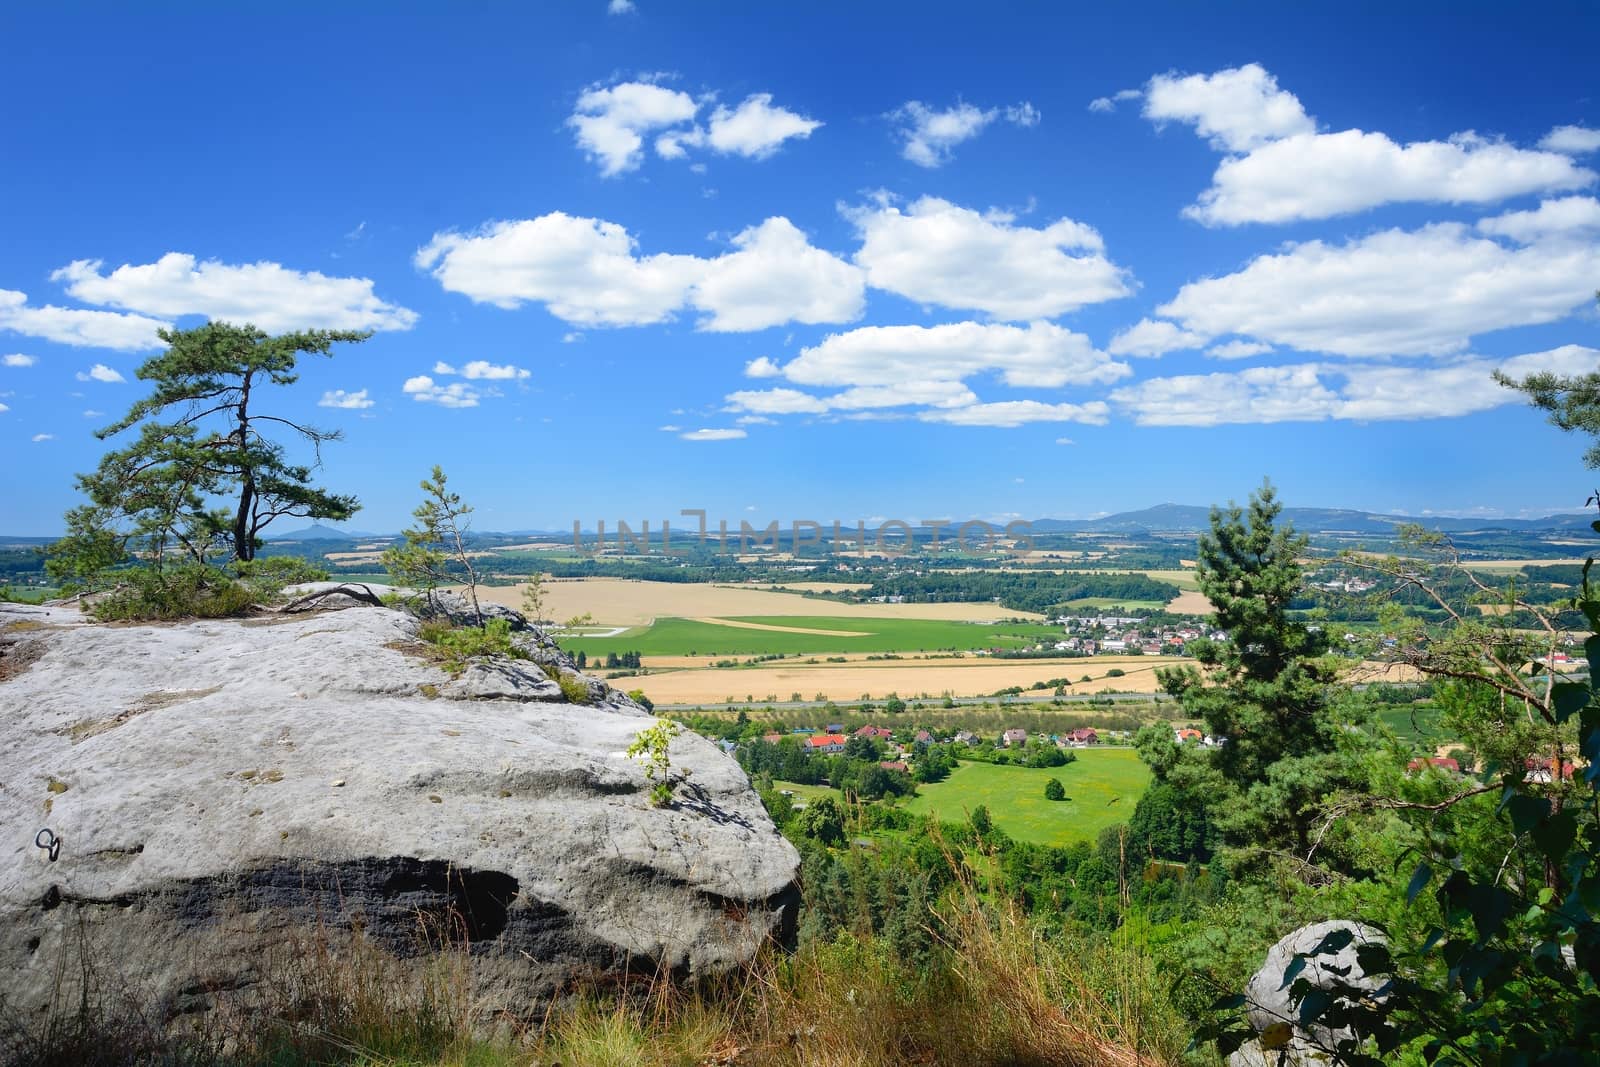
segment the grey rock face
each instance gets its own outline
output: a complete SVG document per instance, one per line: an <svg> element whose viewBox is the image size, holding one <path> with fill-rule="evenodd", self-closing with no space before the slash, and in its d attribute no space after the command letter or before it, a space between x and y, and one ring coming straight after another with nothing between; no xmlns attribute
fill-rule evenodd
<svg viewBox="0 0 1600 1067"><path fill-rule="evenodd" d="M709 742L685 732L671 746L673 767L691 774L674 805L653 808L642 768L623 751L655 719L598 680L578 675L598 698L593 704L570 704L539 663L577 676L573 663L535 628L516 635L539 661L503 659L475 665L456 679L417 655L416 620L401 612L369 607L155 626L91 624L72 607L0 605L0 999L12 1010L36 1010L64 951L79 938L176 1007L198 990L243 988L291 928L310 923L337 932L356 929L400 957L428 950L419 928L452 929L471 951L485 1001L526 1012L579 977L617 975L629 968L710 973L745 962L766 939L793 930L798 856L775 831L740 768ZM60 839L56 862L34 843L43 827Z"/></svg>
<svg viewBox="0 0 1600 1067"><path fill-rule="evenodd" d="M1249 1022L1261 1036L1230 1056L1230 1067L1254 1067L1259 1064L1308 1064L1332 1062L1326 1051L1355 1035L1315 1025L1306 1030L1297 1024L1298 1012L1290 991L1296 980L1304 977L1313 988L1330 990L1343 984L1372 995L1386 979L1364 974L1356 954L1363 944L1387 944L1385 934L1373 927L1338 919L1300 927L1273 944L1263 965L1248 984L1245 992ZM1342 950L1307 957L1303 967L1293 978L1285 978L1297 955L1314 951L1329 934L1347 930L1354 936Z"/></svg>

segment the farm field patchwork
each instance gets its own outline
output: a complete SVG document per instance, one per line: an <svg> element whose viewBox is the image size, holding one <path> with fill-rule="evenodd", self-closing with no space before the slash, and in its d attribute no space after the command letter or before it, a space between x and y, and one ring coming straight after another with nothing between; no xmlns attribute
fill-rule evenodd
<svg viewBox="0 0 1600 1067"><path fill-rule="evenodd" d="M1076 761L1063 767L1040 769L962 762L944 782L918 785L918 795L908 802L908 810L918 814L936 813L943 821L963 821L973 808L986 805L995 825L1022 842L1058 846L1080 841L1093 842L1101 829L1127 821L1150 779L1149 771L1131 748L1079 749ZM1050 801L1044 798L1045 782L1051 777L1061 781L1068 800Z"/></svg>

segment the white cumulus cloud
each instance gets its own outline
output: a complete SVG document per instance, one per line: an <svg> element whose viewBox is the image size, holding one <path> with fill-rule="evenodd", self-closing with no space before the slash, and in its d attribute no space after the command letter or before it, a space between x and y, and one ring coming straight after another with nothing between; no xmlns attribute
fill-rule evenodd
<svg viewBox="0 0 1600 1067"><path fill-rule="evenodd" d="M1212 336L1234 334L1304 350L1359 357L1436 355L1462 351L1474 335L1498 329L1557 321L1592 299L1595 278L1600 276L1600 243L1542 243L1514 249L1455 223L1440 223L1414 231L1391 229L1338 245L1311 240L1275 254L1259 256L1238 272L1187 284L1157 313L1178 320L1186 329Z"/></svg>
<svg viewBox="0 0 1600 1067"><path fill-rule="evenodd" d="M689 94L650 83L634 81L605 87L593 86L579 96L574 113L566 122L574 131L578 143L588 156L599 164L602 176L614 176L637 168L642 160L643 137L652 131L692 120L700 106Z"/></svg>
<svg viewBox="0 0 1600 1067"><path fill-rule="evenodd" d="M745 364L744 373L746 377L755 378L766 378L779 376L781 372L779 365L768 357L762 356Z"/></svg>
<svg viewBox="0 0 1600 1067"><path fill-rule="evenodd" d="M21 368L33 366L37 361L34 356L23 354L9 354L0 359L0 364L9 367Z"/></svg>
<svg viewBox="0 0 1600 1067"><path fill-rule="evenodd" d="M1213 358L1229 360L1242 359L1264 354L1272 351L1272 346L1264 343L1236 339L1206 349L1206 355Z"/></svg>
<svg viewBox="0 0 1600 1067"><path fill-rule="evenodd" d="M774 216L732 238L735 251L705 262L687 296L693 306L707 315L699 322L702 329L721 332L757 330L789 322L814 324L847 322L859 317L865 304L862 272L843 260L810 244L806 236L787 219Z"/></svg>
<svg viewBox="0 0 1600 1067"><path fill-rule="evenodd" d="M1322 133L1296 96L1278 86L1276 79L1257 63L1206 74L1156 76L1144 87L1144 116L1157 124L1174 121L1190 124L1217 149L1229 154L1218 166L1210 186L1184 214L1210 226L1320 219L1399 202L1485 204L1528 193L1568 191L1592 185L1596 173L1575 165L1566 153L1584 145L1586 131L1573 127L1558 128L1534 151L1464 130L1446 139L1399 144L1383 133L1356 129Z"/></svg>
<svg viewBox="0 0 1600 1067"><path fill-rule="evenodd" d="M1158 75L1149 80L1144 92L1144 117L1158 123L1174 121L1191 124L1218 149L1243 153L1279 138L1315 131L1315 124L1294 95L1279 88L1276 79L1257 63L1204 75Z"/></svg>
<svg viewBox="0 0 1600 1067"><path fill-rule="evenodd" d="M1063 403L1052 404L1034 400L1019 400L975 404L954 409L924 411L918 414L919 420L960 425L1011 428L1033 422L1076 422L1092 424L1105 424L1110 409L1104 401L1091 401L1083 404Z"/></svg>
<svg viewBox="0 0 1600 1067"><path fill-rule="evenodd" d="M1051 317L1083 306L1121 297L1131 292L1128 273L1105 257L1103 239L1092 227L1065 217L1038 229L1016 225L1014 215L995 210L983 213L934 197L923 197L903 209L890 204L844 210L863 238L854 260L866 270L868 284L922 303L982 311L999 318L1016 320Z"/></svg>
<svg viewBox="0 0 1600 1067"><path fill-rule="evenodd" d="M40 443L50 441L54 439L54 435L49 433L37 433L30 438L33 443Z"/></svg>
<svg viewBox="0 0 1600 1067"><path fill-rule="evenodd" d="M719 104L710 116L705 141L710 148L720 154L762 159L769 157L786 141L794 138L805 139L824 123L781 107L773 106L771 93L757 93L749 96L734 109Z"/></svg>
<svg viewBox="0 0 1600 1067"><path fill-rule="evenodd" d="M1600 129L1593 129L1575 125L1563 125L1553 129L1538 143L1539 148L1571 155L1587 154L1600 150Z"/></svg>
<svg viewBox="0 0 1600 1067"><path fill-rule="evenodd" d="M325 391L318 403L322 407L359 410L374 407L374 402L369 398L367 389L350 392L341 389Z"/></svg>
<svg viewBox="0 0 1600 1067"><path fill-rule="evenodd" d="M1000 118L1022 127L1038 125L1040 114L1031 103L1025 102L1005 108L995 107L983 109L961 101L946 109L937 109L914 99L885 116L896 124L896 134L903 143L902 152L904 158L920 166L934 169L950 161L955 147L981 134L985 128Z"/></svg>
<svg viewBox="0 0 1600 1067"><path fill-rule="evenodd" d="M141 351L162 347L157 332L171 323L141 315L101 310L66 308L53 305L29 306L25 292L0 289L0 329L62 344L80 347L99 347L128 351Z"/></svg>
<svg viewBox="0 0 1600 1067"><path fill-rule="evenodd" d="M814 246L786 219L774 216L734 237L734 251L714 258L662 253L642 257L636 240L620 224L556 212L533 219L491 223L473 234L441 233L415 255L416 266L430 272L445 288L509 310L529 301L543 302L554 316L581 326L637 326L666 321L688 306L704 312L699 328L716 331L753 330L788 322L827 323L848 321L861 314L863 285L858 269Z"/></svg>
<svg viewBox="0 0 1600 1067"><path fill-rule="evenodd" d="M718 441L742 439L748 436L746 430L734 428L702 428L680 434L681 439L688 441Z"/></svg>
<svg viewBox="0 0 1600 1067"><path fill-rule="evenodd" d="M1136 324L1117 333L1106 348L1111 355L1153 357L1159 357L1169 352L1197 348L1209 341L1208 336L1186 330L1171 322L1145 318Z"/></svg>
<svg viewBox="0 0 1600 1067"><path fill-rule="evenodd" d="M691 149L707 149L720 155L735 155L758 160L772 156L787 140L807 138L824 123L774 103L771 93L752 93L735 107L717 103L703 127L693 122L714 93L698 100L684 92L663 87L652 81L630 81L607 86L592 86L580 94L573 114L567 120L581 149L599 165L602 176L611 177L637 169L642 163L645 138L653 136L656 155L669 160L684 159Z"/></svg>
<svg viewBox="0 0 1600 1067"><path fill-rule="evenodd" d="M1600 351L1570 344L1561 348L1504 359L1464 358L1425 368L1384 364L1341 363L1249 368L1241 371L1151 379L1113 391L1111 401L1142 425L1210 426L1231 423L1266 423L1336 419L1382 421L1461 416L1524 400L1521 395L1496 383L1491 374L1497 369L1515 378L1543 370L1566 375L1584 374L1600 367Z"/></svg>
<svg viewBox="0 0 1600 1067"><path fill-rule="evenodd" d="M436 404L443 407L459 409L478 407L481 395L475 388L460 382L440 385L427 375L419 375L405 380L402 390L416 401Z"/></svg>
<svg viewBox="0 0 1600 1067"><path fill-rule="evenodd" d="M1590 239L1600 233L1600 201L1592 197L1575 196L1552 200L1543 200L1537 209L1511 212L1477 221L1476 228L1483 233L1507 237L1520 243L1530 243L1547 238L1563 238Z"/></svg>
<svg viewBox="0 0 1600 1067"><path fill-rule="evenodd" d="M89 372L77 372L74 377L81 382L95 381L105 383L122 383L126 380L118 371L103 364L93 364Z"/></svg>
<svg viewBox="0 0 1600 1067"><path fill-rule="evenodd" d="M196 315L239 324L250 323L270 333L301 329L408 330L419 318L414 311L385 302L375 295L373 280L296 271L272 262L233 265L214 260L199 262L191 254L172 252L147 265L125 264L104 275L101 260L76 260L52 274L52 279L64 284L68 293L81 301L167 318Z"/></svg>
<svg viewBox="0 0 1600 1067"><path fill-rule="evenodd" d="M531 376L531 371L510 364L496 365L484 360L475 360L465 364L459 369L442 361L436 362L432 373L443 375L458 376L473 380L525 380Z"/></svg>
<svg viewBox="0 0 1600 1067"><path fill-rule="evenodd" d="M1335 133L1298 135L1262 146L1245 155L1222 160L1211 185L1185 213L1208 225L1232 225L1251 222L1273 223L1326 218L1396 202L1485 204L1528 193L1571 190L1591 185L1597 176L1558 153L1521 149L1508 143L1461 133L1447 141L1429 141L1400 145L1384 134L1353 129Z"/></svg>

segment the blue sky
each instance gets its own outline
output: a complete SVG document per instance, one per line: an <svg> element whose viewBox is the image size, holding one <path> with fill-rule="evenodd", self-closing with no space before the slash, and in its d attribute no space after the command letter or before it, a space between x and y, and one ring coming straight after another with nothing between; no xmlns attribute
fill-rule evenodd
<svg viewBox="0 0 1600 1067"><path fill-rule="evenodd" d="M0 138L0 533L51 533L103 447L90 433L142 394L133 371L153 350L156 325L249 319L264 327L371 327L373 339L306 365L277 408L347 433L325 456L327 484L362 495L361 528L398 528L431 464L442 463L489 530L670 517L694 507L731 520L1083 516L1158 503L1241 499L1267 474L1295 505L1517 514L1579 509L1592 480L1570 440L1488 381L1489 369L1585 371L1600 367L1600 106L1593 76L1600 12L1593 4L1395 5L757 5L596 2L579 4L13 6L3 11Z"/></svg>

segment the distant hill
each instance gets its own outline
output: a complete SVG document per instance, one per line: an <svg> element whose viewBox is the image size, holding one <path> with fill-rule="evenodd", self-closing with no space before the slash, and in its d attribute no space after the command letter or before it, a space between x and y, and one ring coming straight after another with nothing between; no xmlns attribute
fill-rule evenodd
<svg viewBox="0 0 1600 1067"><path fill-rule="evenodd" d="M267 536L263 539L270 542L332 540L347 541L392 536L361 531L344 531L319 523L315 523L301 530L276 533Z"/></svg>
<svg viewBox="0 0 1600 1067"><path fill-rule="evenodd" d="M1378 534L1390 532L1398 525L1416 523L1439 532L1460 533L1500 530L1519 532L1569 532L1590 533L1590 514L1565 514L1526 519L1429 516L1401 516L1346 509L1289 507L1281 514L1303 533L1335 533ZM1035 532L1115 532L1200 531L1208 528L1210 508L1168 503L1141 510L1084 520L1041 519L1031 523Z"/></svg>

